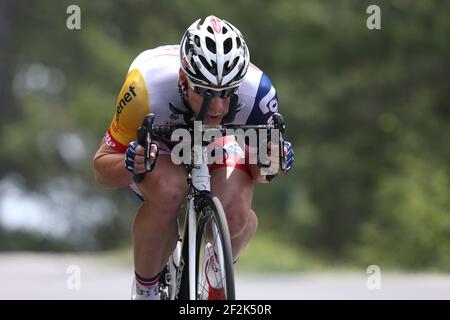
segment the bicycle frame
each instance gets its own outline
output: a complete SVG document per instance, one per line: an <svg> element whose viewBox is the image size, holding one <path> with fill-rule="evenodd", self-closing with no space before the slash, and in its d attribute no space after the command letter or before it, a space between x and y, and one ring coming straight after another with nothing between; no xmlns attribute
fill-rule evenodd
<svg viewBox="0 0 450 320"><path fill-rule="evenodd" d="M186 261L184 259L187 252L188 258L188 275L189 279L188 288L189 299L196 300L196 283L197 279L196 260L196 254L197 214L195 206L196 202L203 196L204 192L210 192L210 174L208 165L205 161L207 158L207 146L202 144L201 154L196 154L197 148L191 148L191 164L185 165L185 168L188 174L188 182L190 189L186 197L188 201L188 207L184 225L184 231L181 239L179 239L176 248L172 254L175 270L175 279L170 279L171 281L175 280L175 286L167 280L169 291L169 299L178 299L181 291L185 294L186 287L182 287L182 277L185 275L184 270ZM163 133L171 132L177 125L165 125L153 126L154 114L150 114L145 117L142 127L138 128L138 139L140 143L144 145L145 153L145 159L144 163L147 171L151 171L154 164L150 157L150 146L152 142L151 137L159 132ZM231 125L227 128L254 129L280 129L280 141L282 145L284 130L284 121L281 115L277 116L276 120L274 115L275 126L266 125L244 126L240 125L234 126ZM282 151L280 147L279 156L284 170L286 162ZM145 173L134 176L134 182L141 182L144 177ZM219 259L221 270L224 270L223 256ZM218 245L220 254L223 254L222 245L219 241ZM214 237L217 235L218 230L213 228L212 232ZM200 163L194 163L194 159L201 159ZM168 273L173 277L173 273L169 268Z"/></svg>
<svg viewBox="0 0 450 320"><path fill-rule="evenodd" d="M206 163L203 160L200 165L193 165L191 169L191 191L188 197L189 201L188 222L189 234L188 232L189 264L189 296L191 300L195 300L196 294L196 267L195 263L196 253L196 238L197 219L195 207L195 199L199 192L204 191L210 191L210 178L209 169ZM206 147L203 145L201 159L206 153Z"/></svg>
<svg viewBox="0 0 450 320"><path fill-rule="evenodd" d="M170 299L177 299L181 286L181 279L185 265L183 254L187 240L188 259L189 289L189 298L194 301L196 297L196 264L195 260L196 256L197 213L195 209L195 202L199 196L201 198L201 192L210 192L210 175L208 165L204 162L190 165L185 166L188 174L188 183L190 187L189 193L186 197L188 201L188 208L184 227L187 232L188 236L186 240L186 232L184 232L181 243L182 249L177 245L173 253L175 262L178 262L176 276L176 284L174 292L169 292ZM202 160L204 155L206 155L206 145L202 149ZM218 232L213 229L213 233ZM196 151L192 150L192 154Z"/></svg>

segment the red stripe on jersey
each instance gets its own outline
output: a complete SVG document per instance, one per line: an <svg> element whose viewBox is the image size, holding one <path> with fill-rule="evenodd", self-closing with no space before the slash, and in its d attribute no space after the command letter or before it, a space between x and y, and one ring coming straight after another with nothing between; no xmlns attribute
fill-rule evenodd
<svg viewBox="0 0 450 320"><path fill-rule="evenodd" d="M117 151L124 153L127 149L127 146L122 145L122 144L115 139L110 132L109 128L104 137L105 143L110 147Z"/></svg>

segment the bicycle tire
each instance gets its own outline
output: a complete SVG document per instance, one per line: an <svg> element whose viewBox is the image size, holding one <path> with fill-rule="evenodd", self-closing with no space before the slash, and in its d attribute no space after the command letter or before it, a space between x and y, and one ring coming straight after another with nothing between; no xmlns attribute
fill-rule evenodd
<svg viewBox="0 0 450 320"><path fill-rule="evenodd" d="M183 231L181 251L180 260L180 264L177 273L177 277L176 281L179 282L179 287L175 297L176 300L190 300L189 293L189 269L188 265L189 257L189 245L187 240L189 237L189 230L188 226L189 222L189 206L187 206L186 209Z"/></svg>
<svg viewBox="0 0 450 320"><path fill-rule="evenodd" d="M202 300L205 296L205 285L203 282L202 273L204 273L204 261L200 260L205 257L204 247L207 242L214 242L214 252L217 254L216 257L220 265L220 279L215 279L221 282L223 297L224 300L235 300L235 291L234 272L230 237L228 225L224 210L219 199L211 193L207 192L200 197L197 206L197 223L196 246L196 287L197 299ZM216 233L215 239L208 239L208 227L209 225L213 229L212 233Z"/></svg>

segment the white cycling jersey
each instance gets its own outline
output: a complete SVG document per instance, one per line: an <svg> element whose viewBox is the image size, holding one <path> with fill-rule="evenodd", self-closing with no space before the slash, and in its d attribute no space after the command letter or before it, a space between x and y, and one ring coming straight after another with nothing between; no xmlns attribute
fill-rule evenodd
<svg viewBox="0 0 450 320"><path fill-rule="evenodd" d="M187 109L180 97L178 86L180 65L179 58L179 45L170 45L147 50L138 55L132 63L116 102L115 113L105 137L106 144L120 152L125 152L129 143L137 138L136 133L137 128L141 125L145 115L151 112L155 114L155 124L184 124L184 118L182 114L172 111L169 107L169 103L173 104L178 110ZM250 124L255 125L268 123L272 114L278 111L278 101L275 89L269 77L251 63L248 71L238 91L239 100L244 106L236 115L233 124Z"/></svg>

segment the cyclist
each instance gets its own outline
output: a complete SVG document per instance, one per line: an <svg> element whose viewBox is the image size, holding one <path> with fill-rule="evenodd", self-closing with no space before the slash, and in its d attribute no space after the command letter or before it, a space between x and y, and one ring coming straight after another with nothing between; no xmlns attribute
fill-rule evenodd
<svg viewBox="0 0 450 320"><path fill-rule="evenodd" d="M172 163L170 155L173 144L169 141L159 139L151 148L151 158L155 160L155 165L140 184L133 183L133 175L145 172L143 156L145 150L136 140L136 131L148 112L155 113L155 124L183 124L192 116L204 115L202 120L205 125L216 125L224 123L243 124L267 124L278 109L278 101L276 92L268 76L250 62L248 48L240 31L228 22L211 15L202 19L195 21L186 31L179 45L163 46L142 52L132 63L117 99L115 114L94 158L94 167L97 181L105 187L116 187L129 186L143 201L134 219L132 228L136 287L135 299L159 299L158 278L175 247L177 240L177 213L187 193L186 173L183 167ZM224 162L210 166L211 176L211 191L219 197L226 213L230 234L234 263L257 230L257 217L252 208L252 203L254 184L258 182L269 182L277 173L265 176L257 164L246 164L242 159L247 154L231 136L217 141L223 149ZM284 141L284 151L288 160L287 172L292 166L294 154L291 143ZM220 298L220 289L210 284L209 299ZM214 254L210 252L212 266Z"/></svg>

